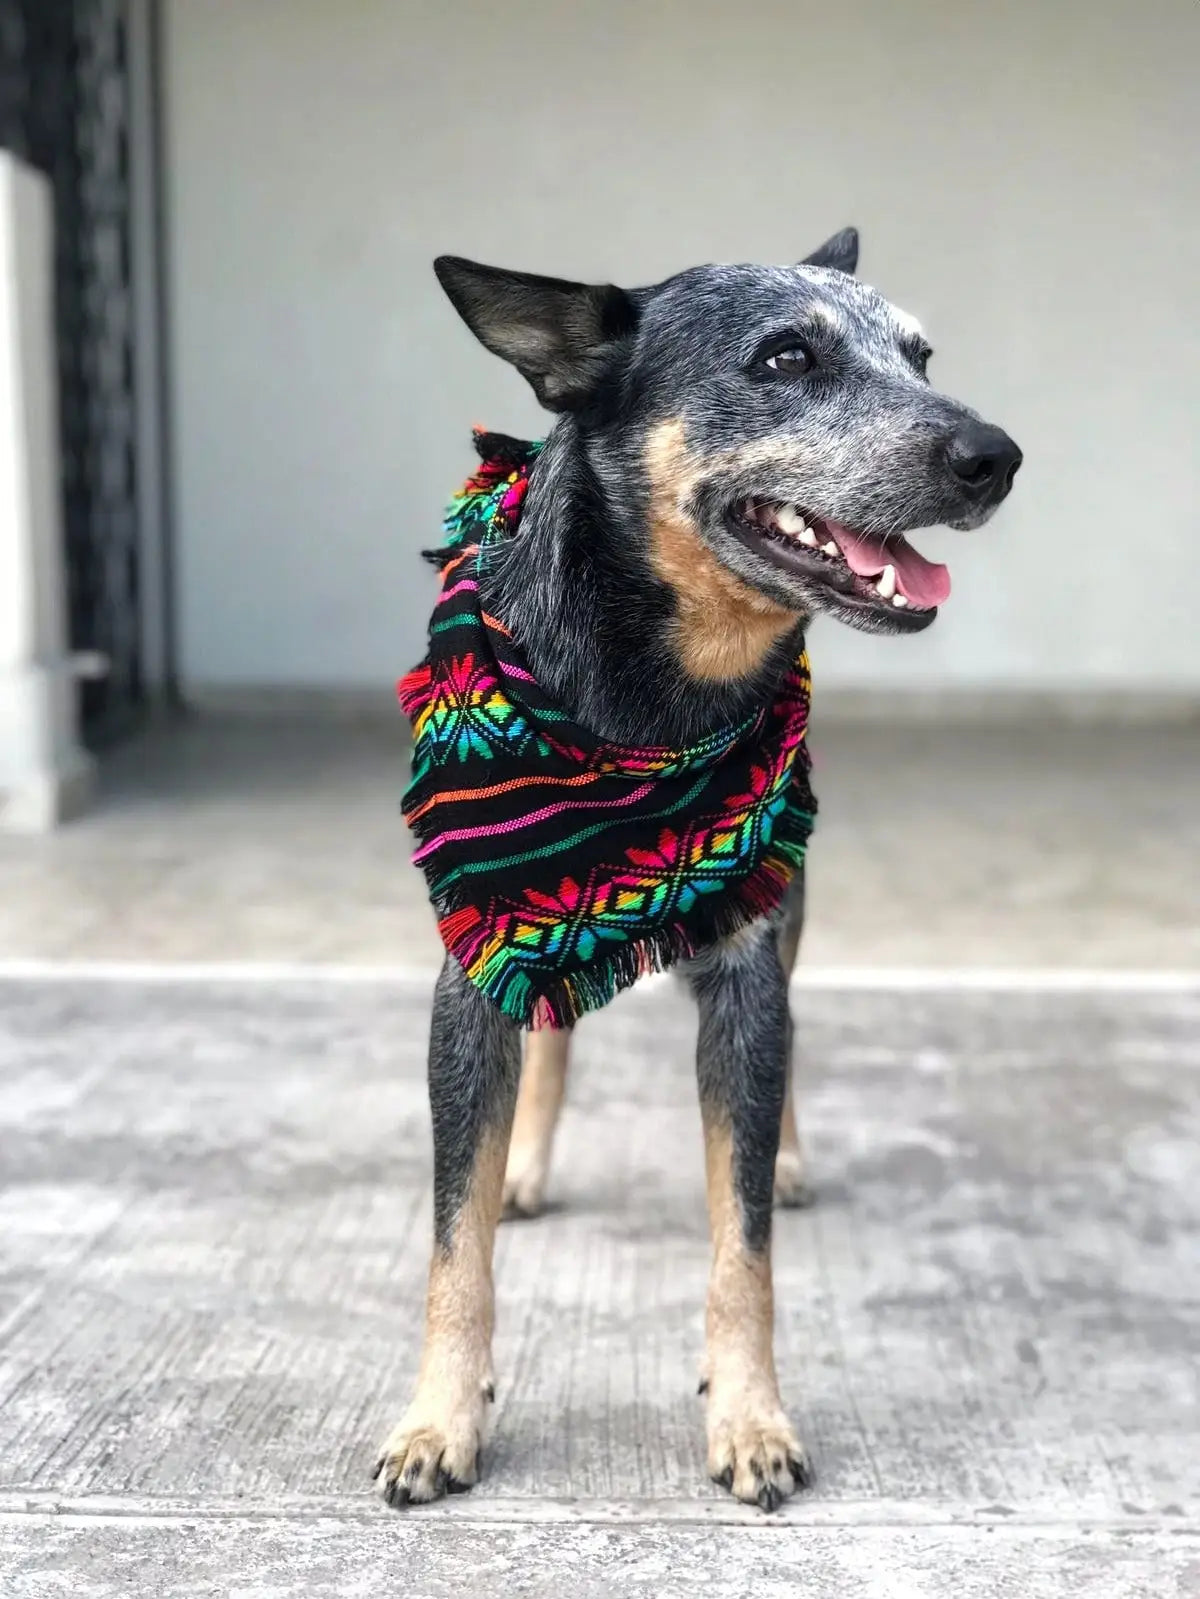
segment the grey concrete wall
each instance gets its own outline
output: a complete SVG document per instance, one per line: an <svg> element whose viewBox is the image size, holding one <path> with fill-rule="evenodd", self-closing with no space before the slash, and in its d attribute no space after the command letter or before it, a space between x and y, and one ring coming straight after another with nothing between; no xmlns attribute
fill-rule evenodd
<svg viewBox="0 0 1200 1599"><path fill-rule="evenodd" d="M952 0L851 0L836 6L792 0L584 0L423 6L392 0L168 0L170 131L178 390L183 666L192 683L366 684L390 680L417 653L430 590L414 559L466 464L468 423L536 430L540 415L520 380L472 343L436 290L428 262L441 249L562 274L645 282L701 259L792 259L847 220L864 230L863 275L925 320L937 347L936 379L1012 429L1028 451L1016 501L980 536L934 533L922 545L952 563L956 593L935 629L915 641L868 640L827 624L812 642L820 681L847 685L1200 688L1200 645L1193 618L1198 484L1193 437L1200 341L1193 303L1200 262L1195 76L1200 19L1194 0L1017 0L994 7Z"/></svg>

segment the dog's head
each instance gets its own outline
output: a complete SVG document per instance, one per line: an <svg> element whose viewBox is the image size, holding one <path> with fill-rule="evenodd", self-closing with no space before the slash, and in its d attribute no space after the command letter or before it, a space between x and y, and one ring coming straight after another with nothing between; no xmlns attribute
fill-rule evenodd
<svg viewBox="0 0 1200 1599"><path fill-rule="evenodd" d="M941 522L964 530L982 525L1006 496L1023 457L1010 436L930 386L925 370L931 350L917 321L856 280L857 234L848 228L795 267L707 266L688 270L652 288L627 291L493 269L447 256L434 266L452 302L485 346L518 367L548 409L574 413L602 481L635 480L649 516L685 522L725 567L771 602L794 612L826 611L854 627L873 632L917 632L932 623L951 586L946 567L924 560L903 535Z"/></svg>

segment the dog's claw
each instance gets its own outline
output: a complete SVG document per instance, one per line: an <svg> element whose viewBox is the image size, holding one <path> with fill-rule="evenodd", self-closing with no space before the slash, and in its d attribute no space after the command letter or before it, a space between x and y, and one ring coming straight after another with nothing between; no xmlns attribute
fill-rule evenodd
<svg viewBox="0 0 1200 1599"><path fill-rule="evenodd" d="M780 1489L772 1482L764 1482L759 1489L757 1500L759 1508L768 1513L776 1511L783 1502L783 1495Z"/></svg>
<svg viewBox="0 0 1200 1599"><path fill-rule="evenodd" d="M399 1478L386 1483L382 1491L385 1502L392 1508L398 1509L403 1507L409 1503L409 1489Z"/></svg>
<svg viewBox="0 0 1200 1599"><path fill-rule="evenodd" d="M798 1489L806 1489L811 1487L815 1480L815 1474L811 1463L807 1457L803 1455L789 1454L787 1460L788 1468Z"/></svg>

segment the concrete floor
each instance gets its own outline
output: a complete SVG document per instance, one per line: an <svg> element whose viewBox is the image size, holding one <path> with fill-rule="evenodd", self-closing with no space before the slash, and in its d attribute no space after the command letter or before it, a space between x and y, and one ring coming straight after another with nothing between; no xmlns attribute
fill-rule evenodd
<svg viewBox="0 0 1200 1599"><path fill-rule="evenodd" d="M1200 729L1194 726L1094 728L818 727L813 739L821 812L810 854L811 917L803 958L809 966L1038 966L1200 968ZM433 965L439 950L397 808L407 763L399 725L276 727L198 722L124 746L104 767L99 805L91 816L48 839L0 838L0 957L191 961L221 959Z"/></svg>
<svg viewBox="0 0 1200 1599"><path fill-rule="evenodd" d="M1200 1139L1200 741L1194 728L816 728L821 821L813 846L807 988L799 992L805 1130L820 1204L780 1218L776 1246L780 1365L786 1399L821 1473L816 1492L769 1519L735 1506L704 1481L697 1371L706 1265L699 1132L689 1065L694 1019L672 984L637 991L583 1028L546 1218L505 1231L499 1244L498 1414L485 1483L473 1495L403 1518L378 1507L365 1483L374 1448L403 1403L415 1366L429 1220L427 1116L422 1079L428 985L439 954L396 807L405 761L395 728L193 723L127 746L107 762L95 813L49 840L0 839L0 1599L380 1595L781 1595L886 1599L1200 1595ZM314 962L299 984L244 969L215 981L190 963ZM1093 968L1090 980L1040 992L1029 969ZM963 967L1020 969L962 989ZM101 963L150 963L140 980ZM909 979L874 968L948 968Z"/></svg>
<svg viewBox="0 0 1200 1599"><path fill-rule="evenodd" d="M497 1406L484 1483L469 1496L400 1515L381 1506L366 1481L376 1445L404 1403L414 1375L430 1220L423 1059L428 983L9 980L0 986L0 1587L8 1596L304 1595L308 1599L417 1595L847 1596L851 1599L1167 1598L1200 1593L1200 1461L1196 1349L1200 1287L1200 984L1171 994L809 990L803 997L804 1121L819 1204L779 1216L775 1244L781 1386L818 1471L817 1488L770 1519L737 1505L704 1479L702 1405L695 1395L707 1261L698 1116L689 1061L695 1018L674 984L636 992L583 1026L546 1217L503 1228L498 1249Z"/></svg>

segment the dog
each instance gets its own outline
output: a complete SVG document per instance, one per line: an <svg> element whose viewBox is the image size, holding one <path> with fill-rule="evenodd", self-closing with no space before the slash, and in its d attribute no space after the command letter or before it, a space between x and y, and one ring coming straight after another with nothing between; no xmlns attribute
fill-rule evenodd
<svg viewBox="0 0 1200 1599"><path fill-rule="evenodd" d="M682 746L765 705L818 613L869 633L912 634L931 626L950 587L946 569L922 558L905 535L936 523L966 530L982 526L1009 492L1023 455L1009 435L929 385L930 347L918 322L857 280L858 233L847 228L795 266L715 265L687 270L653 287L628 292L439 258L434 270L454 306L483 346L518 369L557 419L531 475L519 536L479 570L481 601L518 639L540 685L596 736L631 746ZM806 1200L790 1083L788 981L803 923L803 877L798 873L784 905L682 964L699 1009L698 1077L713 1250L704 1359L709 1475L741 1500L771 1511L812 1478L808 1458L782 1406L773 1358L772 1205ZM417 1393L375 1464L376 1485L391 1506L418 1505L477 1482L488 1403L494 1398L492 1250L499 1216L539 1210L567 1068L569 1031L531 1031L522 1068L518 1028L447 959L436 985L428 1066L434 1142L434 1245Z"/></svg>

